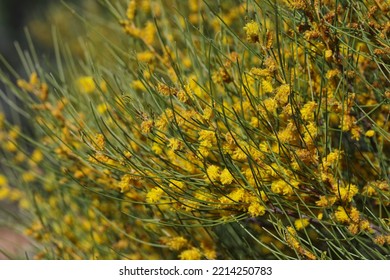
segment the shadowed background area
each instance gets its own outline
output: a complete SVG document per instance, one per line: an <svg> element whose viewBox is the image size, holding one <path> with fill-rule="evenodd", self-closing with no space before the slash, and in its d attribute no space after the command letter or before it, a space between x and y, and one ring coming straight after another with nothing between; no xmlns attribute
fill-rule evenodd
<svg viewBox="0 0 390 280"><path fill-rule="evenodd" d="M51 67L54 61L53 46L53 32L59 33L66 42L73 46L71 50L75 53L79 53L78 35L82 34L84 30L79 21L75 20L75 14L70 10L79 6L81 13L97 9L99 1L91 0L76 1L72 0L31 0L0 0L0 68L1 72L15 82L17 78L12 75L3 62L9 64L21 78L26 78L30 75L26 71L20 58L20 52L29 52L29 46L27 38L31 38L35 50L39 55L39 60L43 63L38 67ZM21 259L32 258L34 249L30 240L25 237L21 229L25 218L16 204L1 199L0 193L0 259ZM6 120L12 124L18 124L25 134L33 137L34 133L29 125L29 120L18 114L14 110L10 110L10 106L4 102L3 98L0 98L0 114L5 116ZM0 80L0 89L1 95L12 96L9 89ZM0 174L7 168L4 164L0 163ZM21 109L25 105L14 100ZM3 152L0 148L0 157L4 159Z"/></svg>
<svg viewBox="0 0 390 280"><path fill-rule="evenodd" d="M42 17L49 1L48 0L20 0L16 1L12 0L0 0L0 32L1 36L0 43L0 53L12 67L19 70L22 69L15 46L15 42L19 42L23 49L25 45L25 29L29 22L36 18ZM30 257L32 248L31 242L18 229L17 224L22 222L22 218L18 208L15 204L0 200L0 259L12 259L19 258L24 259ZM1 104L0 109L0 113L4 114L8 119L12 121L6 105L1 99ZM7 91L4 85L0 81L0 90ZM0 63L1 70L6 71L2 63ZM58 3L61 1L50 1L52 3ZM0 171L4 167L0 166Z"/></svg>

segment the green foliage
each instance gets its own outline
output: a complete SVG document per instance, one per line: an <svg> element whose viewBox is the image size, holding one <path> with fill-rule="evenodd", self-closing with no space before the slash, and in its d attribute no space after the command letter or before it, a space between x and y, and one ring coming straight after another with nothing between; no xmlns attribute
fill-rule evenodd
<svg viewBox="0 0 390 280"><path fill-rule="evenodd" d="M29 52L19 52L29 79L24 79L10 69L18 81L14 85L3 72L0 76L12 94L12 98L3 93L4 99L16 111L31 120L35 135L29 136L3 119L0 134L7 174L0 183L0 198L16 199L30 214L31 224L26 231L39 241L42 248L36 258L87 259L155 259L168 258L193 259L389 259L389 155L390 42L389 7L385 1L242 1L160 1L156 0L123 2L105 0L103 9L93 9L95 15L84 14L78 17L85 30L78 45L66 44L61 35L54 32L55 63L42 67L31 42ZM27 104L27 109L18 108L13 98ZM66 7L75 13L76 7Z"/></svg>

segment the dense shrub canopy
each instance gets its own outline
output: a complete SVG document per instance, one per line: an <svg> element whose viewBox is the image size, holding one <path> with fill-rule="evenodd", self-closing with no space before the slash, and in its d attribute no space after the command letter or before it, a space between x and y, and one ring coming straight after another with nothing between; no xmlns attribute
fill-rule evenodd
<svg viewBox="0 0 390 280"><path fill-rule="evenodd" d="M159 259L163 258L196 259L387 259L390 253L389 184L390 12L389 2L383 1L254 1L134 1L108 1L79 17L80 34L54 34L55 61L46 66L41 63L31 44L29 52L20 53L26 73L15 74L16 84L1 74L10 91L3 98L22 116L28 118L34 129L33 137L22 133L16 121L11 124L2 118L0 125L5 175L0 176L0 198L16 199L29 214L27 232L39 242L38 258L85 259ZM17 100L27 105L20 109Z"/></svg>

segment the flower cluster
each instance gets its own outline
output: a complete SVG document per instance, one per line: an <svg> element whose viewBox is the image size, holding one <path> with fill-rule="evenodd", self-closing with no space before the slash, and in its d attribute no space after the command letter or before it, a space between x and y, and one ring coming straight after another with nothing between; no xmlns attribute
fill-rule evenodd
<svg viewBox="0 0 390 280"><path fill-rule="evenodd" d="M74 63L62 57L65 70L55 77L31 66L30 78L18 79L16 87L8 83L17 96L32 105L28 108L36 135L32 139L4 120L0 122L2 146L15 171L22 172L26 188L11 189L18 182L0 176L0 198L20 200L24 209L35 209L28 233L45 245L36 258L122 258L139 259L168 258L192 259L303 258L309 259L332 258L385 258L389 251L390 222L389 217L389 109L390 91L388 49L389 28L384 1L351 4L314 1L313 7L302 1L278 1L270 6L264 1L249 1L243 6L231 0L217 4L194 0L161 2L131 0L125 8L112 4L107 7L120 24L111 30L120 41L103 45L108 50L95 61L89 59L96 56L97 49L90 49L85 62L76 72Z"/></svg>

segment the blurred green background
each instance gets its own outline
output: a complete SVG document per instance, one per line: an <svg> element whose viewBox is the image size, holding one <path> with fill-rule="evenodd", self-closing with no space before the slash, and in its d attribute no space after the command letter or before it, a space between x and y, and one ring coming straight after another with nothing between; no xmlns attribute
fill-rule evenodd
<svg viewBox="0 0 390 280"><path fill-rule="evenodd" d="M39 0L0 0L0 54L12 67L18 71L22 71L22 66L14 44L18 42L22 49L27 49L25 28L32 22L40 19L45 20L45 15L48 5L59 4L61 1ZM23 222L23 218L16 205L10 203L5 201L0 201L0 259L23 259L30 258L34 249L32 243L23 234L19 225ZM4 114L12 122L11 115L7 105L0 98L0 113ZM3 63L0 63L0 71L11 77ZM0 81L0 89L2 93L7 94L7 88ZM44 48L43 44L38 43L36 48L40 49ZM24 128L28 131L28 126ZM0 170L4 167L0 166Z"/></svg>
<svg viewBox="0 0 390 280"><path fill-rule="evenodd" d="M3 59L0 63L0 72L9 77L12 82L16 80L7 69L3 62L5 61L24 79L28 79L30 73L26 73L21 62L17 49L19 44L21 51L30 52L26 34L30 36L39 59L42 63L40 67L53 67L54 63L53 42L53 31L57 32L65 44L70 45L72 53L80 55L79 37L83 35L85 31L83 23L77 17L76 13L86 17L95 14L97 10L105 12L98 0L0 0L0 55ZM0 259L24 259L32 257L34 249L29 240L23 234L21 225L24 219L17 206L9 202L0 200ZM31 136L33 132L28 124L28 120L24 119L14 111L0 97L0 114L4 114L9 123L15 123L15 118L21 126L24 133ZM6 86L0 81L0 95L12 96ZM6 168L0 164L0 172ZM19 108L24 105L17 102ZM74 8L75 13L71 12ZM2 154L0 149L0 158Z"/></svg>

